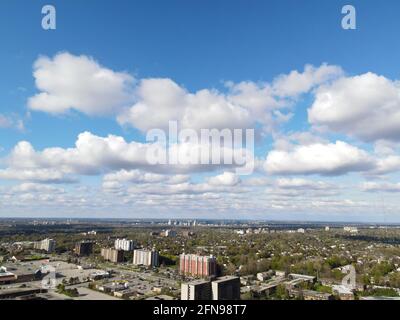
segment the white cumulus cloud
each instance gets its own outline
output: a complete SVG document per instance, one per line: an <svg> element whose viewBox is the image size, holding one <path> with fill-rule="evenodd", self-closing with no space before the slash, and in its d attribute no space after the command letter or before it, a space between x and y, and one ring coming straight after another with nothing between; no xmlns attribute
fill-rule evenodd
<svg viewBox="0 0 400 320"><path fill-rule="evenodd" d="M210 178L209 177L208 182L210 185L219 186L234 186L238 184L239 184L240 180L238 176L234 173L230 172L225 172L221 174Z"/></svg>
<svg viewBox="0 0 400 320"><path fill-rule="evenodd" d="M95 115L113 114L132 101L132 87L135 79L127 73L123 72L116 72L102 66L92 58L83 55L77 56L67 53L60 53L51 58L43 56L38 59L34 65L34 74L36 85L40 92L28 100L28 105L30 109L55 114L64 113L70 110L75 110L90 115Z"/></svg>
<svg viewBox="0 0 400 320"><path fill-rule="evenodd" d="M285 175L289 174L298 175L308 175L312 174L331 175L340 175L352 172L359 172L368 170L374 167L374 161L366 152L345 142L338 141L334 143L325 144L319 143L307 145L301 145L295 146L291 151L283 150L272 150L268 155L264 166L267 172L271 174L278 174Z"/></svg>
<svg viewBox="0 0 400 320"><path fill-rule="evenodd" d="M368 142L380 140L385 140L400 141L400 83L369 72L358 76L342 78L330 85L321 86L316 92L315 100L308 112L309 121L312 125L358 138Z"/></svg>

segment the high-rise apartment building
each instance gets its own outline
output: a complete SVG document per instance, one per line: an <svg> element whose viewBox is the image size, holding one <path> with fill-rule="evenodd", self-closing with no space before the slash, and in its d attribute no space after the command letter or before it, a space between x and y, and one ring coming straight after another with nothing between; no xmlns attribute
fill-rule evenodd
<svg viewBox="0 0 400 320"><path fill-rule="evenodd" d="M75 253L80 256L84 256L89 255L93 252L93 247L94 243L90 241L82 241L75 244Z"/></svg>
<svg viewBox="0 0 400 320"><path fill-rule="evenodd" d="M199 280L188 283L183 283L181 286L181 300L210 300L211 296L211 282L206 280Z"/></svg>
<svg viewBox="0 0 400 320"><path fill-rule="evenodd" d="M118 263L123 262L124 256L124 252L123 250L119 250L112 248L102 248L101 251L101 255L105 260L110 261L114 263Z"/></svg>
<svg viewBox="0 0 400 320"><path fill-rule="evenodd" d="M133 240L121 239L116 239L115 242L115 249L118 250L129 251L133 251L134 247L134 243Z"/></svg>
<svg viewBox="0 0 400 320"><path fill-rule="evenodd" d="M154 250L150 250L138 249L139 250L134 250L133 260L133 264L136 265L141 265L155 267L159 266L159 253L153 249Z"/></svg>
<svg viewBox="0 0 400 320"><path fill-rule="evenodd" d="M212 300L240 300L240 278L236 276L227 276L219 278L211 282L212 296Z"/></svg>
<svg viewBox="0 0 400 320"><path fill-rule="evenodd" d="M54 252L56 245L56 241L52 239L48 239L48 238L41 241L38 241L34 243L34 249L41 250L43 250L49 253Z"/></svg>
<svg viewBox="0 0 400 320"><path fill-rule="evenodd" d="M218 278L212 281L208 280L199 280L187 283L183 283L181 286L181 300L240 300L240 278L235 276L227 276Z"/></svg>
<svg viewBox="0 0 400 320"><path fill-rule="evenodd" d="M211 277L216 275L217 271L217 267L216 258L213 256L201 256L193 254L184 254L184 253L180 255L180 264L179 269L181 274L186 275L197 277Z"/></svg>

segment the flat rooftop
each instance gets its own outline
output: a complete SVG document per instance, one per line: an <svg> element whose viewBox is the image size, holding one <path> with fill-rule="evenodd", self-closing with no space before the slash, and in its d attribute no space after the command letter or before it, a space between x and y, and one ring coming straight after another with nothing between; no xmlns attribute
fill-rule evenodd
<svg viewBox="0 0 400 320"><path fill-rule="evenodd" d="M187 283L185 284L192 285L199 285L209 283L211 282L207 280L203 280L201 279L199 280L195 280Z"/></svg>
<svg viewBox="0 0 400 320"><path fill-rule="evenodd" d="M221 282L233 280L240 279L239 277L235 276L223 276L225 277L220 277L215 280L212 281L214 282Z"/></svg>
<svg viewBox="0 0 400 320"><path fill-rule="evenodd" d="M22 263L17 263L7 264L3 265L7 268L7 272L10 273L17 275L24 275L36 273L39 269L40 271L40 266L37 266L36 264L24 262Z"/></svg>

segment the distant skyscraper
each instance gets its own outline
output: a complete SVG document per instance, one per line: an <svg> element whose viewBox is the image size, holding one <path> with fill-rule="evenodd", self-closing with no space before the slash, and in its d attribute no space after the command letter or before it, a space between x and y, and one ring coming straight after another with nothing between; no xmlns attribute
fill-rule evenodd
<svg viewBox="0 0 400 320"><path fill-rule="evenodd" d="M181 274L193 276L198 277L211 277L216 275L217 268L216 259L214 256L201 256L193 254L184 254L184 253L180 255L180 264L179 269Z"/></svg>
<svg viewBox="0 0 400 320"><path fill-rule="evenodd" d="M116 250L133 251L134 247L134 243L133 240L121 239L116 239L115 242L115 248Z"/></svg>
<svg viewBox="0 0 400 320"><path fill-rule="evenodd" d="M159 266L159 253L153 249L154 250L146 250L140 249L142 250L134 250L133 260L133 264L136 265L141 265L155 267Z"/></svg>

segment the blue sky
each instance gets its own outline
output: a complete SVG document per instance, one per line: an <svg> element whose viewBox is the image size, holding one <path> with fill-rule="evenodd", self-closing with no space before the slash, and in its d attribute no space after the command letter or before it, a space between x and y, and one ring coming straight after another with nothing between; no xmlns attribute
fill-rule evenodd
<svg viewBox="0 0 400 320"><path fill-rule="evenodd" d="M400 72L398 35L400 4L396 1L350 1L357 11L357 30L341 29L341 9L348 1L287 0L273 1L124 1L28 1L4 0L0 6L0 160L0 216L89 216L166 217L187 216L210 217L209 210L215 210L222 217L322 220L381 220L382 197L386 199L387 220L399 222L398 204L400 157L398 150L400 135L396 128L400 103L396 100L397 80ZM107 163L96 172L82 170L84 161L102 164L114 155L102 155L102 159L79 158L79 165L59 161L55 165L43 155L44 150L56 147L63 150L74 148L80 134L90 131L90 139L105 138L111 134L125 139L128 144L133 141L145 143L145 134L158 115L157 106L147 105L149 113L141 120L130 118L118 108L137 110L139 104L149 104L147 97L137 95L145 79L150 79L148 87L150 97L159 96L162 105L175 84L189 95L204 90L219 93L208 98L214 103L217 95L241 110L254 112L247 121L233 117L238 126L262 128L264 138L256 143L256 155L261 165L252 177L235 177L229 168L217 168L179 172L170 168L155 170L133 162L126 166ZM99 70L109 70L116 81L128 75L132 97L120 106L112 100L122 92L107 91L106 100L112 104L104 115L97 112L95 89L86 89L86 82L72 93L67 87L57 87L58 98L66 92L73 101L90 100L89 105L70 105L62 112L49 102L45 109L39 102L32 106L30 99L50 89L55 80L67 74L57 72L57 68L51 69L46 89L39 88L34 72L34 65L41 55L53 63L95 63ZM255 98L237 86L242 82L252 83L259 89L273 90L274 99L290 103L278 111L291 115L284 123L259 121L264 112L276 112L267 103L259 114L245 102ZM288 167L293 160L297 164L302 152L310 154L317 149L335 164L320 167L319 159L307 159L304 168L291 169L275 165L276 156L287 156ZM57 30L46 31L41 28L41 8L46 4L53 4L57 11ZM38 154L19 162L12 157L14 148L22 141L27 141ZM168 176L182 174L189 176L178 184L170 184L155 177L156 184L136 176L148 173ZM289 75L294 71L306 76L295 84L286 82L278 87L274 82L281 75ZM365 125L374 119L381 123L386 117L391 120L386 131L381 127L371 129L371 134L366 133ZM327 118L319 113L324 104L318 99L328 92L332 98ZM343 95L350 106L359 106L358 116L342 115L348 105L339 105ZM380 86L394 99L382 102L378 92L371 93L371 88ZM309 80L311 85L287 96L288 86L300 86ZM41 174L50 174L49 170L63 176L58 180L44 179ZM318 71L325 64L331 67L321 81ZM246 181L255 177L266 180L261 186ZM131 178L109 177L122 170ZM160 87L156 79L170 79L165 87ZM284 139L292 141L292 146L281 147ZM343 151L335 144L337 140L346 144ZM167 195L158 192L166 186L171 189ZM241 102L237 102L234 92L240 91ZM314 66L309 75L305 70L306 65ZM314 119L310 120L308 111L313 107ZM14 173L25 170L30 173L22 176ZM207 105L203 111L196 116L207 115ZM199 129L197 119L189 123ZM228 81L234 85L234 90L226 86ZM192 105L187 105L189 114L194 110ZM75 74L72 83L81 80ZM62 53L66 59L56 60ZM32 205L32 198L41 200ZM101 203L94 198L105 198ZM253 198L260 199L255 205ZM46 71L43 65L38 70Z"/></svg>

